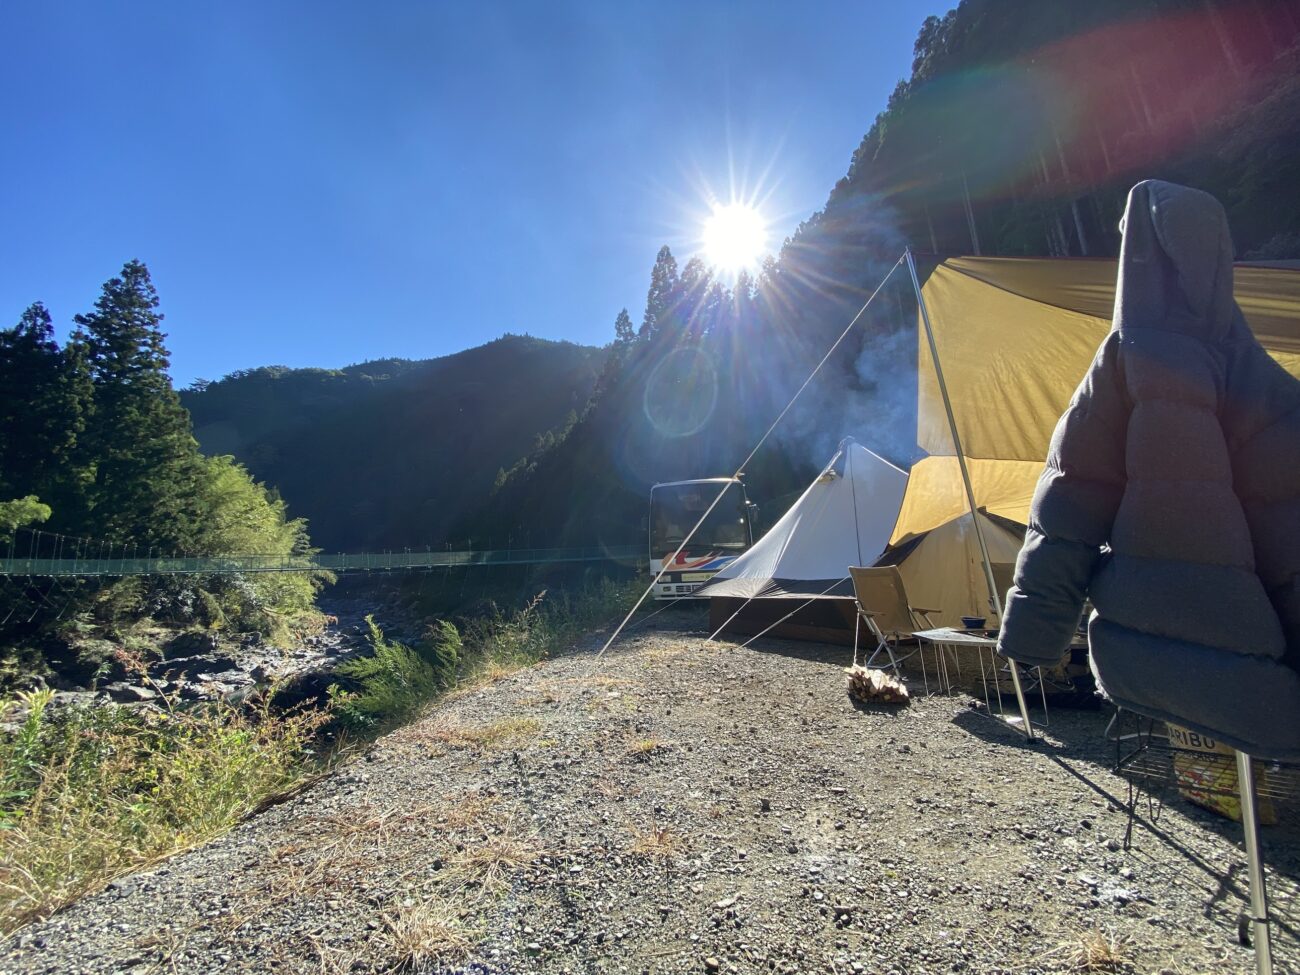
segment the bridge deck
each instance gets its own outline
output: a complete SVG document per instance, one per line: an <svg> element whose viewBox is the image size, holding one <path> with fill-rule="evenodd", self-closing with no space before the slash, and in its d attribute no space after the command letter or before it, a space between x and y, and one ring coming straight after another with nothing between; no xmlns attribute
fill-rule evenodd
<svg viewBox="0 0 1300 975"><path fill-rule="evenodd" d="M328 572L381 571L466 566L536 565L558 563L603 562L639 563L647 558L644 545L556 549L520 549L465 551L413 551L370 553L343 553L293 557L265 556L210 556L198 557L82 559L0 558L0 576L63 577L67 576L212 575L270 572Z"/></svg>

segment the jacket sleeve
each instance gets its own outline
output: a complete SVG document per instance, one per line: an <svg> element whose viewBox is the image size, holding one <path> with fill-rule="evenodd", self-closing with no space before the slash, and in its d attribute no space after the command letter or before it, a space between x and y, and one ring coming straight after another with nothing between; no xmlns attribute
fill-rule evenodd
<svg viewBox="0 0 1300 975"><path fill-rule="evenodd" d="M1047 462L1034 494L1026 538L1017 560L1013 588L1005 595L1004 616L998 643L998 652L1026 665L1055 665L1066 653L1080 618L1090 582L1108 539L1126 483L1125 456L1128 416L1131 408L1120 363L1121 332L1113 331L1106 339L1053 434Z"/></svg>

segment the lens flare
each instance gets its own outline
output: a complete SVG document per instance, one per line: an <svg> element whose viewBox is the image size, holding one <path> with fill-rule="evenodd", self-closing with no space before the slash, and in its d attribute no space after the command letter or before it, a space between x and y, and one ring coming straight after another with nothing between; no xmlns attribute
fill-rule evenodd
<svg viewBox="0 0 1300 975"><path fill-rule="evenodd" d="M734 273L756 269L765 252L768 234L764 219L756 208L744 203L734 202L726 205L716 205L703 227L702 242L706 260L721 272Z"/></svg>

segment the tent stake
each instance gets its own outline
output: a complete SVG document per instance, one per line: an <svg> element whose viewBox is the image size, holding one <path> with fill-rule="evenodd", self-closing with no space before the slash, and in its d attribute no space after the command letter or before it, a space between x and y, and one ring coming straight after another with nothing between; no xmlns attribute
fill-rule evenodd
<svg viewBox="0 0 1300 975"><path fill-rule="evenodd" d="M962 477L976 538L979 546L991 603L1000 621L1003 614L1002 602L992 571L989 553L978 515L972 484L946 384L926 305L923 298L911 250L907 248L904 253L932 357L937 379ZM1014 660L1009 660L1011 675L1026 738L1031 742L1035 739L1017 666Z"/></svg>

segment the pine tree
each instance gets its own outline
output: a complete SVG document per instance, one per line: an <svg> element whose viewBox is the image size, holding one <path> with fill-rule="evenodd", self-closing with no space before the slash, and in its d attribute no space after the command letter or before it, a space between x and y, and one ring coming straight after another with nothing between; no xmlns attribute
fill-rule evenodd
<svg viewBox="0 0 1300 975"><path fill-rule="evenodd" d="M662 335L673 332L673 313L677 300L680 285L677 264L669 248L665 245L659 251L652 271L645 311L639 333L643 340L654 341Z"/></svg>
<svg viewBox="0 0 1300 975"><path fill-rule="evenodd" d="M672 317L674 321L681 323L683 334L695 339L706 335L719 325L725 310L726 300L726 290L714 277L712 269L699 257L692 257L683 268L679 279L677 300Z"/></svg>
<svg viewBox="0 0 1300 975"><path fill-rule="evenodd" d="M101 537L125 539L185 551L195 546L202 534L202 466L187 414L168 377L169 359L160 325L163 316L156 311L159 301L145 264L133 260L124 266L120 276L106 281L93 313L74 318L84 334L76 339L84 349L85 365L93 392L93 408L78 452L93 469L85 531Z"/></svg>
<svg viewBox="0 0 1300 975"><path fill-rule="evenodd" d="M615 342L619 345L626 347L631 345L635 338L635 332L627 309L623 307L616 318L615 325Z"/></svg>
<svg viewBox="0 0 1300 975"><path fill-rule="evenodd" d="M24 311L16 327L0 332L0 496L38 495L49 504L60 500L72 464L72 450L81 427L81 406L76 400L65 357L56 342L50 315L39 301Z"/></svg>
<svg viewBox="0 0 1300 975"><path fill-rule="evenodd" d="M594 387L590 402L593 404L603 399L609 391L618 385L628 360L636 338L632 323L626 308L622 308L616 318L614 326L615 339L609 350L605 363ZM575 413L574 421L576 425L577 418Z"/></svg>

